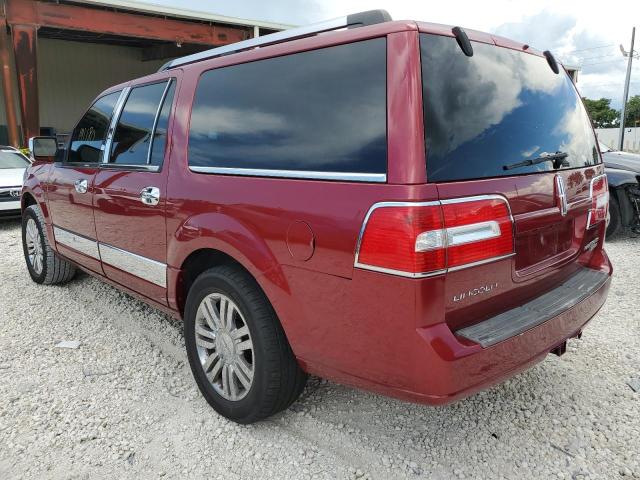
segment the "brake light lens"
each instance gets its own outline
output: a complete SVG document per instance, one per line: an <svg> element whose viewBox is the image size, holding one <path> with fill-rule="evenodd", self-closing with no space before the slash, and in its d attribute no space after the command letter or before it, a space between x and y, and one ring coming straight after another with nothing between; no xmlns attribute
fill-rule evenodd
<svg viewBox="0 0 640 480"><path fill-rule="evenodd" d="M382 204L378 207L371 211L361 240L359 254L359 262L371 266L390 270L415 273L420 272L442 270L445 266L445 253L442 247L441 233L443 228L442 213L439 208L428 205L419 205Z"/></svg>
<svg viewBox="0 0 640 480"><path fill-rule="evenodd" d="M499 196L489 196L424 203L383 203L374 205L367 215L356 256L356 267L413 277L427 276L467 267L480 262L488 262L513 254L513 224L507 200Z"/></svg>
<svg viewBox="0 0 640 480"><path fill-rule="evenodd" d="M591 180L590 189L591 207L588 214L587 225L587 229L593 228L602 221L606 220L608 211L609 201L608 181L605 173L599 176L595 177Z"/></svg>
<svg viewBox="0 0 640 480"><path fill-rule="evenodd" d="M498 198L487 200L481 200L447 204L443 204L444 220L447 237L447 268L459 267L468 264L504 256L513 253L513 227L510 213L506 200Z"/></svg>

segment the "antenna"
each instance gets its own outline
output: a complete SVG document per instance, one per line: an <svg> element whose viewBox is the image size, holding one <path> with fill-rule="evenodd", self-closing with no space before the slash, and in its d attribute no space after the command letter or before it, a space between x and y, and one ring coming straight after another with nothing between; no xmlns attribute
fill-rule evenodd
<svg viewBox="0 0 640 480"><path fill-rule="evenodd" d="M158 71L167 70L179 66L225 55L257 47L264 46L313 35L324 32L344 28L354 28L382 23L393 20L386 10L371 10L337 18L330 20L301 27L290 29L259 37L246 40L175 59L163 65Z"/></svg>

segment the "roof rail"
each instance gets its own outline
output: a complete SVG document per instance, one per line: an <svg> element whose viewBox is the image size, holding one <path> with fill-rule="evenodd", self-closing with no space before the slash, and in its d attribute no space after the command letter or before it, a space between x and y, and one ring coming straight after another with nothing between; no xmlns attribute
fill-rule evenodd
<svg viewBox="0 0 640 480"><path fill-rule="evenodd" d="M344 28L352 28L382 23L392 20L387 11L382 9L367 11L349 15L301 27L294 28L262 36L207 50L194 54L178 58L168 62L161 67L159 71L167 70L179 66L221 56L240 51L312 35L328 31Z"/></svg>

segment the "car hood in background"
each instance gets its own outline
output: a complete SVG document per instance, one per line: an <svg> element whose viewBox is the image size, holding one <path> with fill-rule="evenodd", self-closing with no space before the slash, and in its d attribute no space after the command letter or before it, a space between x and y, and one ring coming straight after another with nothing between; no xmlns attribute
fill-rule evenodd
<svg viewBox="0 0 640 480"><path fill-rule="evenodd" d="M632 171L640 174L640 155L631 153L613 151L602 153L603 160L606 167Z"/></svg>
<svg viewBox="0 0 640 480"><path fill-rule="evenodd" d="M22 186L23 182L23 177L25 168L16 168L14 169L0 169L0 187Z"/></svg>

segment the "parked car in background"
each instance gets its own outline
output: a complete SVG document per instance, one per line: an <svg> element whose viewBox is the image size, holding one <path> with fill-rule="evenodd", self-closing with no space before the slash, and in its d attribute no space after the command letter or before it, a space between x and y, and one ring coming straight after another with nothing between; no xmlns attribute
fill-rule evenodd
<svg viewBox="0 0 640 480"><path fill-rule="evenodd" d="M31 164L30 159L24 155L21 151L13 147L7 146L0 146L0 217L19 216L21 207L20 199L24 175L27 167Z"/></svg>
<svg viewBox="0 0 640 480"><path fill-rule="evenodd" d="M184 320L185 344L191 369L202 394L214 409L236 422L251 423L287 408L302 392L308 373L412 401L435 405L451 402L507 378L554 353L565 353L567 340L578 336L606 300L612 268L604 248L608 195L607 182L592 126L572 81L550 53L489 34L421 22L391 20L385 11L374 11L252 39L172 61L154 74L109 88L96 99L74 129L63 161L54 161L56 139L33 139L35 160L23 189L23 248L29 275L42 285L67 281L81 268Z"/></svg>
<svg viewBox="0 0 640 480"><path fill-rule="evenodd" d="M625 228L640 229L640 155L632 153L617 151L609 148L600 141L599 145L602 155L608 180L610 194L609 213L610 217L607 229L607 238L613 238Z"/></svg>

